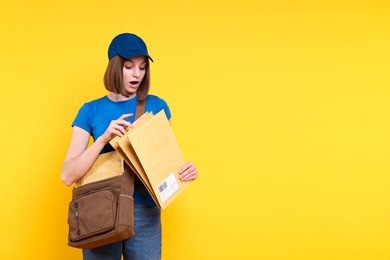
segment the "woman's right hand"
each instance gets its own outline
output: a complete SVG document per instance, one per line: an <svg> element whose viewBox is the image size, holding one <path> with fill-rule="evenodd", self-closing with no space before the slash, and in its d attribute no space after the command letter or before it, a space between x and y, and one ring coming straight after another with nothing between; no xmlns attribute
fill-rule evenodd
<svg viewBox="0 0 390 260"><path fill-rule="evenodd" d="M101 138L104 143L108 143L113 138L116 136L120 136L121 138L125 133L126 135L126 128L129 127L133 128L134 126L129 122L124 119L131 117L134 114L124 114L116 120L112 120L110 124L107 128L103 135L102 134Z"/></svg>

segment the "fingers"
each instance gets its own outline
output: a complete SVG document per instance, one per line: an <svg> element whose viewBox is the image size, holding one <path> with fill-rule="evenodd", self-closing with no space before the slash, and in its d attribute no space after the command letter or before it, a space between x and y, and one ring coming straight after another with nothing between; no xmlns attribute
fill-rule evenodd
<svg viewBox="0 0 390 260"><path fill-rule="evenodd" d="M129 122L125 120L121 120L119 119L111 122L114 122L114 124L121 126L125 128L129 127L133 128L134 126Z"/></svg>
<svg viewBox="0 0 390 260"><path fill-rule="evenodd" d="M182 181L190 181L196 179L198 176L198 172L196 167L192 162L188 162L190 163L186 163L180 170L179 173L179 179Z"/></svg>
<svg viewBox="0 0 390 260"><path fill-rule="evenodd" d="M126 134L126 128L130 127L133 128L134 126L129 122L125 120L127 118L133 115L134 114L124 114L116 120L112 120L106 131L106 133L110 135L111 137L115 136L119 136L121 137Z"/></svg>
<svg viewBox="0 0 390 260"><path fill-rule="evenodd" d="M108 131L112 134L119 136L122 136L127 133L126 132L125 128L121 125L117 123L119 122L114 122L114 124L113 122L111 126L110 124Z"/></svg>
<svg viewBox="0 0 390 260"><path fill-rule="evenodd" d="M132 116L133 114L134 113L130 113L128 114L124 114L119 118L118 119L118 120L122 120Z"/></svg>
<svg viewBox="0 0 390 260"><path fill-rule="evenodd" d="M124 126L133 128L133 125L129 122L124 119L131 117L132 115L133 117L133 113L128 113L130 114L124 114L116 120L117 123L121 125L125 125Z"/></svg>

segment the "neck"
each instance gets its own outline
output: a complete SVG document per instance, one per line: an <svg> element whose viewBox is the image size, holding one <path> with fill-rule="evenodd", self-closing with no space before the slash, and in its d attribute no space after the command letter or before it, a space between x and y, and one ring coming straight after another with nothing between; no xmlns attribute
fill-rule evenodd
<svg viewBox="0 0 390 260"><path fill-rule="evenodd" d="M118 94L111 92L110 91L108 95L107 95L110 100L115 101L121 101L128 100L136 96L136 94L135 93L128 97L123 96L122 94Z"/></svg>

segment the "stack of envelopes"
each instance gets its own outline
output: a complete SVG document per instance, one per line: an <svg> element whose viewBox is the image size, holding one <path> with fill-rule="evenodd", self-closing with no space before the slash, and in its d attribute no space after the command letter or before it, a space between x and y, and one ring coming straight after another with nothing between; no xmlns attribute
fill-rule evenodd
<svg viewBox="0 0 390 260"><path fill-rule="evenodd" d="M151 113L146 113L134 122L134 128L128 128L125 136L113 138L110 143L142 181L157 205L162 209L166 208L190 182L183 182L178 179L178 171L185 163L184 157L178 144L164 110L154 115Z"/></svg>

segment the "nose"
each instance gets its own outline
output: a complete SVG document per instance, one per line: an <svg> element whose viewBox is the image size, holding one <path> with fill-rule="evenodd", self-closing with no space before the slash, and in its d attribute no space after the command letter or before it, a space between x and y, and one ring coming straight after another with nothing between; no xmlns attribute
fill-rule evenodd
<svg viewBox="0 0 390 260"><path fill-rule="evenodd" d="M140 69L138 68L134 68L133 73L133 77L137 77L136 78L140 77Z"/></svg>

